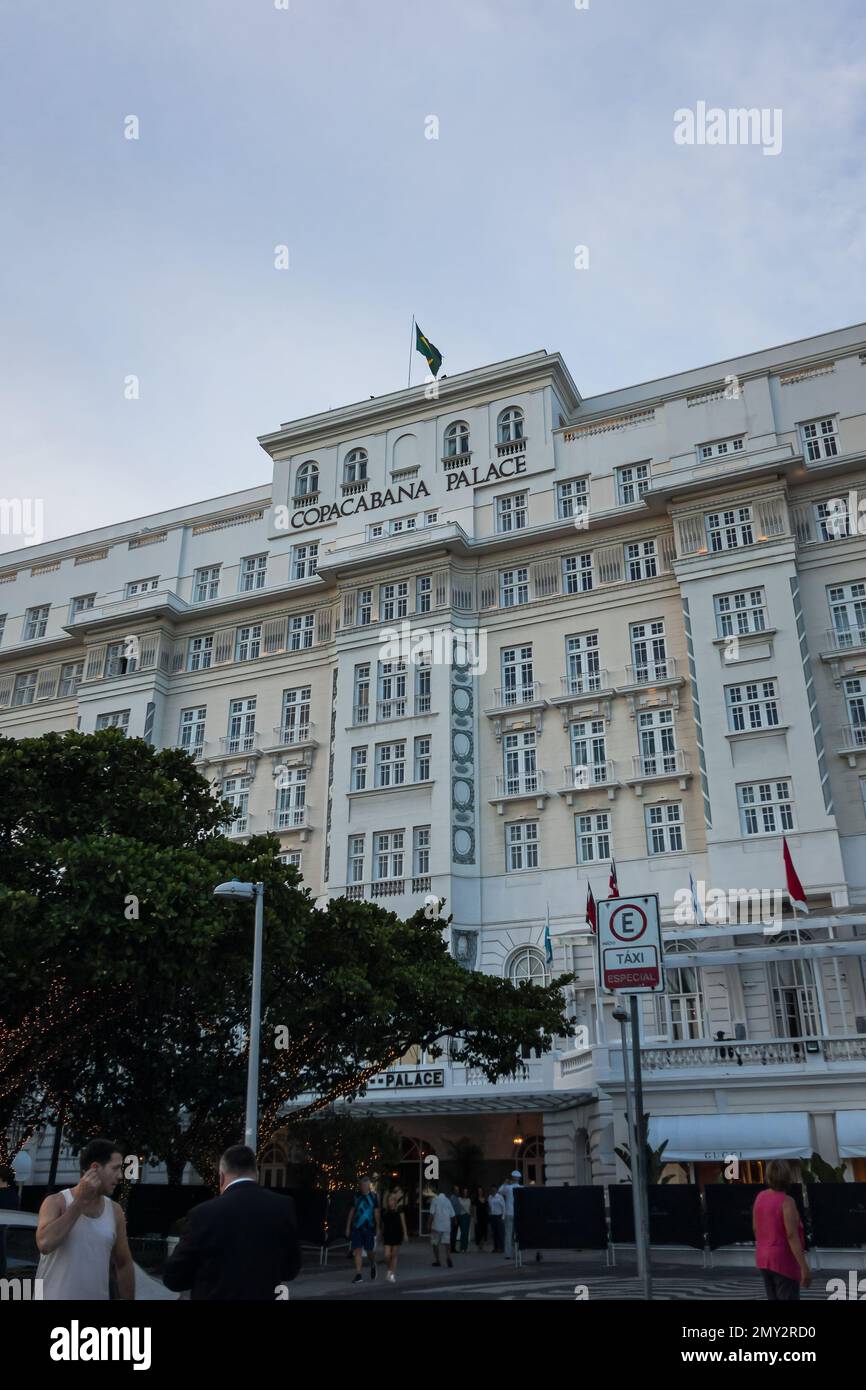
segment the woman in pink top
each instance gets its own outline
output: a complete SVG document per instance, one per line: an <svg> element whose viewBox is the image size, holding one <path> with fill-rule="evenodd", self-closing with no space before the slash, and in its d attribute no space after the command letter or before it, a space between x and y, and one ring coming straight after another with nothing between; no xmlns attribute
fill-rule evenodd
<svg viewBox="0 0 866 1390"><path fill-rule="evenodd" d="M768 1189L758 1194L753 1206L753 1227L756 1243L756 1263L763 1276L768 1300L799 1300L801 1287L809 1287L811 1276L804 1252L804 1231L794 1199L784 1191L792 1183L792 1170L786 1162L774 1159L767 1166Z"/></svg>

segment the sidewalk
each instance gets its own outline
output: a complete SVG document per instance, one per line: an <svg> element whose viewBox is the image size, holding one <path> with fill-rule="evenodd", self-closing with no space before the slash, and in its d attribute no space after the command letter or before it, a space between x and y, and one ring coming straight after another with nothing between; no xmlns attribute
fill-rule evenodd
<svg viewBox="0 0 866 1390"><path fill-rule="evenodd" d="M498 1275L514 1266L514 1259L506 1260L504 1255L478 1251L473 1247L464 1254L452 1253L453 1269L433 1267L430 1237L415 1237L401 1247L397 1270L397 1280L441 1282L470 1271L473 1275L489 1272ZM326 1286L350 1284L355 1274L354 1260L347 1258L345 1246L330 1250L327 1265L319 1265L314 1251L305 1250L303 1267L293 1286L308 1292L313 1282ZM545 1262L574 1262L575 1251L551 1251L542 1253ZM384 1281L387 1267L380 1243L376 1250L377 1279ZM364 1260L363 1275L365 1283L371 1283L369 1261ZM535 1261L535 1251L530 1258Z"/></svg>

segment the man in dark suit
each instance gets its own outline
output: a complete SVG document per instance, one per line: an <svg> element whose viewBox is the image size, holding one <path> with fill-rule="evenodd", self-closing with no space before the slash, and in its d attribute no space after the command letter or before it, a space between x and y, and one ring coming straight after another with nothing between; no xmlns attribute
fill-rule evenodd
<svg viewBox="0 0 866 1390"><path fill-rule="evenodd" d="M220 1196L191 1209L187 1229L168 1261L163 1277L166 1287L176 1292L191 1290L191 1300L230 1301L274 1301L279 1295L277 1287L295 1279L301 1264L294 1200L258 1187L255 1153L244 1145L231 1146L221 1157L219 1168Z"/></svg>

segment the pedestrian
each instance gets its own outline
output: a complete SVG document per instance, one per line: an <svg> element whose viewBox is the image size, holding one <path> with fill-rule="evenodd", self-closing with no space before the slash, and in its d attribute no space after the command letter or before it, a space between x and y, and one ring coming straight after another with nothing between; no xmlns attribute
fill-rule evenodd
<svg viewBox="0 0 866 1390"><path fill-rule="evenodd" d="M476 1191L476 1196L474 1202L474 1231L476 1247L481 1252L488 1233L488 1215L487 1196L483 1187L479 1186Z"/></svg>
<svg viewBox="0 0 866 1390"><path fill-rule="evenodd" d="M504 1249L504 1239L503 1235L505 1206L504 1198L495 1186L491 1186L487 1202L488 1217L492 1238L492 1253L502 1253Z"/></svg>
<svg viewBox="0 0 866 1390"><path fill-rule="evenodd" d="M219 1160L219 1196L191 1208L182 1236L168 1261L162 1278L167 1288L177 1292L189 1290L192 1301L282 1301L284 1286L295 1278L302 1265L294 1199L259 1187L255 1152L246 1145L229 1146Z"/></svg>
<svg viewBox="0 0 866 1390"><path fill-rule="evenodd" d="M767 1299L771 1301L799 1300L801 1287L808 1288L811 1282L811 1272L804 1252L805 1242L803 1227L795 1202L786 1190L792 1182L792 1171L787 1161L773 1160L768 1163L766 1174L769 1187L758 1194L753 1205L752 1222L756 1245L756 1264L763 1277Z"/></svg>
<svg viewBox="0 0 866 1390"><path fill-rule="evenodd" d="M472 1219L472 1203L468 1187L462 1187L459 1194L459 1200L461 1211L458 1220L460 1239L460 1253L468 1253L471 1223Z"/></svg>
<svg viewBox="0 0 866 1390"><path fill-rule="evenodd" d="M499 1190L504 1200L505 1205L504 1222L504 1249L505 1259L513 1258L514 1206L514 1196L515 1188L520 1186L521 1173L517 1170L513 1170L509 1177Z"/></svg>
<svg viewBox="0 0 866 1390"><path fill-rule="evenodd" d="M450 1198L440 1191L432 1200L430 1208L431 1225L430 1234L434 1267L441 1267L440 1251L443 1247L447 1258L447 1267L453 1268L450 1246L451 1233L454 1214Z"/></svg>
<svg viewBox="0 0 866 1390"><path fill-rule="evenodd" d="M377 1273L375 1255L375 1248L379 1234L380 1220L380 1210L378 1198L373 1190L371 1181L367 1176L360 1180L359 1191L355 1196L347 1221L346 1235L350 1242L355 1264L355 1275L352 1282L356 1284L362 1281L362 1271L363 1255L367 1254L370 1265L370 1279L375 1280Z"/></svg>
<svg viewBox="0 0 866 1390"><path fill-rule="evenodd" d="M16 1181L16 1176L13 1167L0 1166L0 1209L12 1209L17 1210L20 1204L20 1194ZM0 1277L4 1277L7 1273L6 1262L6 1227L0 1226Z"/></svg>
<svg viewBox="0 0 866 1390"><path fill-rule="evenodd" d="M400 1207L397 1194L393 1190L388 1196L383 1217L383 1238L384 1252L387 1263L386 1281L394 1284L396 1277L396 1270L400 1246L404 1241L408 1241L408 1234L404 1212Z"/></svg>
<svg viewBox="0 0 866 1390"><path fill-rule="evenodd" d="M110 1296L110 1265L115 1264L119 1299L131 1301L135 1296L134 1264L128 1242L123 1211L111 1198L121 1176L123 1156L117 1145L106 1139L98 1138L88 1143L79 1155L80 1180L76 1186L46 1197L40 1207L36 1238L40 1256L36 1277L41 1281L41 1297L48 1301L108 1301Z"/></svg>
<svg viewBox="0 0 866 1390"><path fill-rule="evenodd" d="M404 1190L398 1181L392 1189L389 1195L394 1197L396 1201L396 1210L399 1212L404 1212L407 1206L407 1198Z"/></svg>
<svg viewBox="0 0 866 1390"><path fill-rule="evenodd" d="M453 1216L450 1239L450 1250L452 1254L457 1252L457 1240L459 1228L459 1221L463 1211L458 1188L454 1187L450 1195Z"/></svg>

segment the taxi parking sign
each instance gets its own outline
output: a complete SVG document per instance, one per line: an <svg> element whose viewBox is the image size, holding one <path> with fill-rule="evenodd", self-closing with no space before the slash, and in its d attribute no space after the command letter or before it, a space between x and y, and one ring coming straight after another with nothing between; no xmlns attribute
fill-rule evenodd
<svg viewBox="0 0 866 1390"><path fill-rule="evenodd" d="M657 894L629 898L619 897L602 900L597 903L599 961L602 989L608 993L633 994L652 992L661 994L665 989L662 944Z"/></svg>

